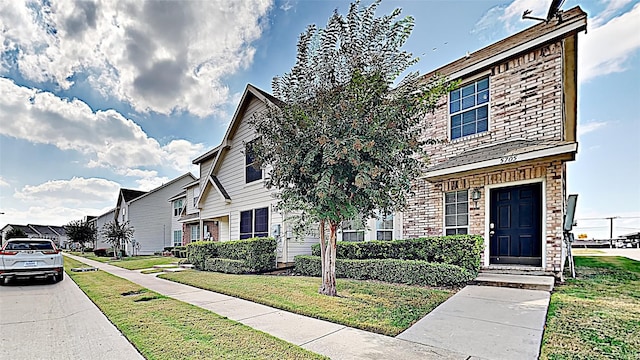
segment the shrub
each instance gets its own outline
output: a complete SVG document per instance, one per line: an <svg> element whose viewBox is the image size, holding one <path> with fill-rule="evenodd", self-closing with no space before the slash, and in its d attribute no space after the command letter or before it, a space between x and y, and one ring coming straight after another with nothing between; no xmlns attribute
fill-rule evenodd
<svg viewBox="0 0 640 360"><path fill-rule="evenodd" d="M245 240L240 240L224 242L194 242L187 245L187 257L190 263L200 270L206 269L206 263L207 259L225 259L241 261L245 272L259 272L269 270L275 268L276 256L276 241L272 238L253 238Z"/></svg>
<svg viewBox="0 0 640 360"><path fill-rule="evenodd" d="M102 257L113 257L115 254L113 249L111 248L100 248L98 249L94 249L93 252L95 256Z"/></svg>
<svg viewBox="0 0 640 360"><path fill-rule="evenodd" d="M86 247L84 248L83 248L82 252L93 252L94 250L94 249L90 247Z"/></svg>
<svg viewBox="0 0 640 360"><path fill-rule="evenodd" d="M208 258L205 262L205 266L204 270L209 271L228 273L235 274L242 274L250 272L248 268L245 268L244 261L240 260L236 260L220 258Z"/></svg>
<svg viewBox="0 0 640 360"><path fill-rule="evenodd" d="M186 257L186 248L185 246L175 246L177 247L173 247L170 251L173 256L177 258L182 258ZM181 255L185 254L184 256Z"/></svg>
<svg viewBox="0 0 640 360"><path fill-rule="evenodd" d="M336 276L340 278L347 278L363 280L374 280L411 285L432 286L462 286L475 277L475 273L459 266L440 263L432 263L420 260L380 259L354 260L350 259L336 259ZM301 255L295 257L295 271L306 276L321 276L321 269L320 256L305 256Z"/></svg>
<svg viewBox="0 0 640 360"><path fill-rule="evenodd" d="M351 242L337 242L337 259L387 259L420 260L432 263L440 263L460 266L475 273L480 269L480 256L484 246L484 241L482 237L477 235L456 235L452 236L442 236L400 240L386 241ZM320 257L320 245L316 244L312 246L312 255Z"/></svg>

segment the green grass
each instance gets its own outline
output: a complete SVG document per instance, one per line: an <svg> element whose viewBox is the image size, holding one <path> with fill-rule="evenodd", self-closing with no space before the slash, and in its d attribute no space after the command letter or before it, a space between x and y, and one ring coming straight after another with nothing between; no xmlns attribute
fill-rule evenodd
<svg viewBox="0 0 640 360"><path fill-rule="evenodd" d="M98 257L91 253L70 252L73 255L80 256L89 259L131 270L149 269L156 265L162 265L178 263L179 259L173 257L169 257L150 255L127 257L116 260L110 257Z"/></svg>
<svg viewBox="0 0 640 360"><path fill-rule="evenodd" d="M623 257L599 257L575 257L577 278L567 280L566 284L557 287L551 297L540 359L639 359L640 349L640 263Z"/></svg>
<svg viewBox="0 0 640 360"><path fill-rule="evenodd" d="M102 311L142 354L147 359L319 359L323 357L259 331L206 310L158 294L135 284L102 271L79 273L70 272L71 268L87 266L70 258L65 258L65 269L69 275Z"/></svg>
<svg viewBox="0 0 640 360"><path fill-rule="evenodd" d="M423 317L444 301L454 294L454 290L433 289L422 287L391 284L369 281L338 279L337 286L339 297L329 297L318 293L320 278L294 276L236 275L188 270L179 273L161 274L159 277L248 300L300 314L386 335L395 336Z"/></svg>
<svg viewBox="0 0 640 360"><path fill-rule="evenodd" d="M572 248L571 250L573 255L580 256L587 255L600 254L604 254L605 252L604 251L590 248Z"/></svg>

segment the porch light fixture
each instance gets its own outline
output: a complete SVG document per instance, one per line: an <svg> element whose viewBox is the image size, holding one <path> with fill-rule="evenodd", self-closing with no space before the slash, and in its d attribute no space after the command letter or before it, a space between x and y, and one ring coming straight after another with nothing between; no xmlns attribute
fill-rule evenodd
<svg viewBox="0 0 640 360"><path fill-rule="evenodd" d="M479 209L478 204L478 200L480 200L482 195L480 189L481 188L475 188L472 190L471 197L474 202L474 210L478 210Z"/></svg>

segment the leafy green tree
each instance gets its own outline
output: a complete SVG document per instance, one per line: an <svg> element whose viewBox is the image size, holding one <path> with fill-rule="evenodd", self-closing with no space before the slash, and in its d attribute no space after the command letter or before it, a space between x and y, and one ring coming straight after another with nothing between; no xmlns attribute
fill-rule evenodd
<svg viewBox="0 0 640 360"><path fill-rule="evenodd" d="M26 238L27 236L25 232L21 229L15 228L11 228L5 235L5 240L8 240L12 238Z"/></svg>
<svg viewBox="0 0 640 360"><path fill-rule="evenodd" d="M130 225L128 221L123 223L119 223L116 221L110 221L103 225L101 232L104 237L106 242L112 246L117 257L122 257L122 252L123 246L131 242L134 234L134 228Z"/></svg>
<svg viewBox="0 0 640 360"><path fill-rule="evenodd" d="M415 72L399 77L418 60L401 49L415 25L412 17L399 18L401 10L397 9L388 15L377 18L374 14L380 0L365 8L361 8L359 2L352 3L346 17L334 12L323 30L310 25L299 38L296 63L289 73L273 79L272 85L274 96L279 99L264 112L254 116L251 121L259 136L248 145L260 164L272 167L266 185L277 190L280 210L297 213L307 222L319 224L322 262L322 283L319 293L337 296L335 272L336 248L336 232L342 221L359 217L374 217L377 211L388 213L402 208L411 190L411 180L420 175L424 159L423 146L424 116L433 110L438 100L452 88L451 84L441 77L425 79ZM328 226L328 242L325 236Z"/></svg>
<svg viewBox="0 0 640 360"><path fill-rule="evenodd" d="M70 222L64 226L65 231L68 238L71 242L79 245L84 252L84 244L90 241L93 245L97 237L97 230L93 224L86 221L79 220L75 220Z"/></svg>

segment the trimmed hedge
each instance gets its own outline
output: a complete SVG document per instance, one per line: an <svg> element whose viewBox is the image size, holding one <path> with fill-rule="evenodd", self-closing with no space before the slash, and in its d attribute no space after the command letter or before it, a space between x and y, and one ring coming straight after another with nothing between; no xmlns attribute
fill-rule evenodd
<svg viewBox="0 0 640 360"><path fill-rule="evenodd" d="M429 262L455 265L476 273L480 267L480 255L484 248L484 241L482 237L477 235L453 235L389 241L343 242L337 242L337 259L344 259L360 260L369 259L385 259L418 260ZM320 245L316 244L312 246L312 255L320 257Z"/></svg>
<svg viewBox="0 0 640 360"><path fill-rule="evenodd" d="M207 270L207 261L214 259L239 261L242 265L241 267L234 262L209 261L209 268L218 268L227 269L230 271L216 270L210 270L213 271L232 272L230 270L239 271L233 273L250 273L266 271L274 268L276 260L276 240L272 238L250 238L252 239L221 242L201 241L191 243L187 245L187 257L190 263L200 270Z"/></svg>
<svg viewBox="0 0 640 360"><path fill-rule="evenodd" d="M113 249L111 248L99 248L93 250L94 255L98 257L113 257L115 254Z"/></svg>
<svg viewBox="0 0 640 360"><path fill-rule="evenodd" d="M208 258L205 262L204 270L208 271L217 272L236 274L241 274L245 273L250 272L248 268L245 268L244 261L240 260L235 260L219 258Z"/></svg>
<svg viewBox="0 0 640 360"><path fill-rule="evenodd" d="M185 246L175 246L177 247L173 247L170 251L173 256L177 258L186 258L187 256L187 251Z"/></svg>
<svg viewBox="0 0 640 360"><path fill-rule="evenodd" d="M363 280L376 280L393 283L400 283L409 285L432 286L461 286L475 278L476 273L455 265L440 263L432 263L420 260L376 259L357 260L349 259L336 259L336 277ZM295 257L295 271L306 276L321 277L321 260L319 256L308 256L300 255Z"/></svg>

